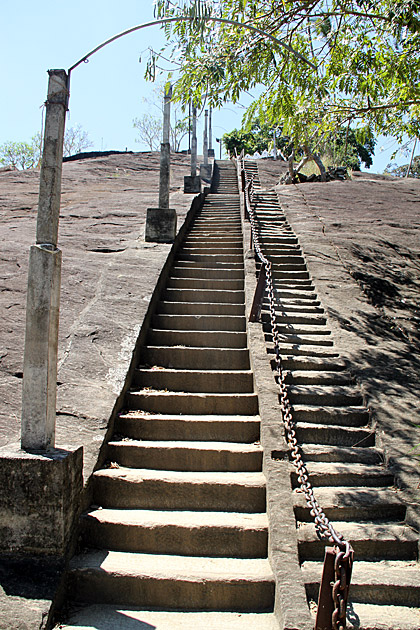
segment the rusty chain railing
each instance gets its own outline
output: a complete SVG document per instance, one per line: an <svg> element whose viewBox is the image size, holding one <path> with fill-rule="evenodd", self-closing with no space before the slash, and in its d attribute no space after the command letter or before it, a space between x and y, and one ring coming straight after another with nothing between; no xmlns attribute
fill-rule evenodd
<svg viewBox="0 0 420 630"><path fill-rule="evenodd" d="M319 596L315 630L346 630L346 611L354 553L350 544L341 533L337 532L325 514L315 497L308 473L296 435L296 424L293 418L292 409L285 380L285 372L283 368L280 347L280 335L276 317L274 286L271 261L264 254L260 245L257 219L252 203L254 194L253 177L248 181L242 158L237 162L240 169L240 174L244 189L245 211L251 225L252 240L255 252L261 263L260 274L251 314L255 322L255 315L258 310L256 303L262 302L265 287L269 305L270 326L274 344L276 378L280 391L280 399L283 421L287 440L300 485L314 521L317 534L320 539L328 539L335 547L326 549L324 567Z"/></svg>

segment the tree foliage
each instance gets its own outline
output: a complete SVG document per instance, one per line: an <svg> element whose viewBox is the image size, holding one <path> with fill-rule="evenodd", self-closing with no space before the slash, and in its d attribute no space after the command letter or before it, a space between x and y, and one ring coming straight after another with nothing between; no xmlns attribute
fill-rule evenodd
<svg viewBox="0 0 420 630"><path fill-rule="evenodd" d="M391 164L386 168L385 173L399 177L406 177L408 171L409 165L408 163L401 166L395 164ZM413 159L410 171L408 177L420 179L420 156L415 156Z"/></svg>
<svg viewBox="0 0 420 630"><path fill-rule="evenodd" d="M257 152L261 153L265 150L269 150L273 147L274 143L273 137L274 131L272 127L265 123L261 123L258 119L254 119L249 129L235 129L230 132L223 135L222 140L226 150L233 154L236 149L238 155L243 149L246 154L253 154ZM291 144L289 138L282 136L276 129L276 145L277 149L284 150Z"/></svg>
<svg viewBox="0 0 420 630"><path fill-rule="evenodd" d="M0 164L18 169L28 169L35 168L40 165L42 150L42 138L40 132L32 137L31 142L17 142L9 141L0 145ZM87 132L83 131L81 125L75 125L77 126L68 128L65 132L63 150L63 157L67 157L85 150L93 145L88 136Z"/></svg>
<svg viewBox="0 0 420 630"><path fill-rule="evenodd" d="M372 165L376 141L371 134L361 139L353 128L341 128L327 138L320 147L320 152L328 157L330 162L336 165L345 166L354 170L360 170L362 163L368 168ZM273 129L265 123L261 123L255 118L250 129L235 129L224 135L222 139L225 147L232 155L235 151L239 154L243 150L247 154L261 153L265 150L270 150L273 146ZM287 157L292 149L290 138L281 134L281 129L276 129L276 147ZM305 151L301 148L297 147L295 158L302 158Z"/></svg>
<svg viewBox="0 0 420 630"><path fill-rule="evenodd" d="M400 140L404 134L413 137L420 134L420 0L219 0L156 0L156 17L180 17L186 20L164 25L173 60L182 57L182 70L176 85L175 96L185 103L191 99L200 105L206 98L216 108L228 100L237 102L242 92L264 85L262 93L253 103L245 115L244 123L247 130L251 129L255 117L265 120L271 127L280 126L296 147L303 146L309 154L316 151L341 128L351 127L358 136L358 143L375 134L391 135ZM243 22L244 28L209 20L216 18ZM250 25L260 30L251 32L244 26Z"/></svg>

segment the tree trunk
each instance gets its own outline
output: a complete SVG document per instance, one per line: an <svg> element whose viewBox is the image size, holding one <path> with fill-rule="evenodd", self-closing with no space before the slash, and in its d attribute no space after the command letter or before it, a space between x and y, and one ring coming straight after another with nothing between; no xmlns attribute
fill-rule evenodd
<svg viewBox="0 0 420 630"><path fill-rule="evenodd" d="M326 170L320 157L318 153L315 151L312 155L312 157L314 161L319 169L321 178L321 182L326 182Z"/></svg>

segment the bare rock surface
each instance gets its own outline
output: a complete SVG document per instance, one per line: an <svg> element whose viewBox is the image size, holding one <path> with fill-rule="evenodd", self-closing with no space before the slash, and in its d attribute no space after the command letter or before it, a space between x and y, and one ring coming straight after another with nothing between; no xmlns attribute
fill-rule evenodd
<svg viewBox="0 0 420 630"><path fill-rule="evenodd" d="M68 162L63 165L62 195L59 234L59 246L63 253L59 347L57 446L73 448L83 445L86 477L92 470L116 399L121 390L137 336L157 280L171 246L167 244L145 243L144 236L146 209L158 205L159 153L129 153ZM21 390L24 340L27 272L29 248L35 240L39 171L8 171L0 173L0 211L2 236L0 250L0 390L2 402L0 410L0 446L18 442L20 435ZM192 196L182 193L183 177L189 170L189 157L175 154L172 160L172 168L170 206L177 211L179 229L191 204Z"/></svg>

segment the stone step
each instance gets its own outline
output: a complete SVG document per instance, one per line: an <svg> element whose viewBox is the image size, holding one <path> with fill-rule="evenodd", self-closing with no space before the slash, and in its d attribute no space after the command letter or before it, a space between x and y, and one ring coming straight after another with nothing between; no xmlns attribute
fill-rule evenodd
<svg viewBox="0 0 420 630"><path fill-rule="evenodd" d="M228 331L245 332L246 328L245 318L240 316L231 316L227 315L223 316L203 315L173 315L157 314L152 317L152 326L156 329L182 330L219 331Z"/></svg>
<svg viewBox="0 0 420 630"><path fill-rule="evenodd" d="M160 366L169 368L195 370L206 369L210 366L214 369L229 370L250 370L249 354L247 349L221 348L196 348L148 346L141 349L141 358L144 366Z"/></svg>
<svg viewBox="0 0 420 630"><path fill-rule="evenodd" d="M242 243L238 242L239 244L222 247L219 243L214 246L210 246L207 242L202 244L197 244L185 246L178 250L181 255L192 255L197 254L201 255L205 254L216 255L222 254L223 256L232 254L236 256L237 255L243 255L243 247Z"/></svg>
<svg viewBox="0 0 420 630"><path fill-rule="evenodd" d="M211 302L217 302L233 304L244 304L244 294L243 290L225 290L187 289L166 288L163 292L162 299L166 301L172 301L177 302L181 301L190 302L200 302L204 303Z"/></svg>
<svg viewBox="0 0 420 630"><path fill-rule="evenodd" d="M149 441L145 440L137 441L124 439L120 441L115 440L108 443L107 456L109 460L124 467L160 470L213 472L219 471L242 472L257 472L262 470L262 450L259 444L230 443L226 442L180 441Z"/></svg>
<svg viewBox="0 0 420 630"><path fill-rule="evenodd" d="M316 335L310 336L308 335L302 336L280 333L278 336L284 350L284 345L299 346L305 346L309 345L316 346L328 346L333 349L334 342L331 336L323 335ZM267 324L262 327L269 332L265 333L266 346L270 351L273 347L273 337L272 333L268 331L270 326Z"/></svg>
<svg viewBox="0 0 420 630"><path fill-rule="evenodd" d="M383 451L377 448L373 447L356 446L348 447L333 445L317 444L305 443L301 448L303 452L305 461L334 462L355 463L379 465L383 464L384 460L384 456Z"/></svg>
<svg viewBox="0 0 420 630"><path fill-rule="evenodd" d="M363 604L356 602L353 603L350 598L351 603L347 619L346 630L418 630L420 627L420 614L418 608L411 608L404 606L391 606L367 604Z"/></svg>
<svg viewBox="0 0 420 630"><path fill-rule="evenodd" d="M93 474L94 495L95 503L104 507L121 508L188 510L247 512L265 512L265 478L261 472L201 472L167 471L119 467L99 470Z"/></svg>
<svg viewBox="0 0 420 630"><path fill-rule="evenodd" d="M327 518L333 522L340 521L352 521L356 522L371 521L397 522L405 520L406 509L397 490L388 488L375 488L357 487L353 488L343 487L336 487L332 488L317 488L315 494L317 500L325 512ZM295 490L293 494L293 501L296 520L303 522L312 522L313 518L310 513L310 509L307 504L303 493Z"/></svg>
<svg viewBox="0 0 420 630"><path fill-rule="evenodd" d="M330 371L302 370L297 370L290 372L285 373L285 383L293 385L350 385L354 382L351 375L348 371L334 372Z"/></svg>
<svg viewBox="0 0 420 630"><path fill-rule="evenodd" d="M355 463L307 462L307 468L309 473L311 484L315 487L339 486L378 487L376 488L391 486L394 484L394 477L387 467L379 466L374 466ZM292 484L295 489L299 486L296 470L292 470Z"/></svg>
<svg viewBox="0 0 420 630"><path fill-rule="evenodd" d="M178 330L156 329L149 329L147 336L147 345L173 346L220 348L246 348L247 344L247 336L245 332L229 331Z"/></svg>
<svg viewBox="0 0 420 630"><path fill-rule="evenodd" d="M297 304L295 305L291 302L286 302L284 301L280 304L276 304L276 310L279 314L284 313L309 314L322 314L325 312L323 308L314 304L309 304L305 303L302 305ZM269 303L267 299L264 304L263 313L264 311L264 317L262 317L262 321L268 321L266 305Z"/></svg>
<svg viewBox="0 0 420 630"><path fill-rule="evenodd" d="M308 423L298 423L296 430L297 439L301 443L309 443L323 445L334 445L348 447L354 447L358 446L366 448L375 445L375 432L370 429L361 429L350 427L334 427L330 425L324 425Z"/></svg>
<svg viewBox="0 0 420 630"><path fill-rule="evenodd" d="M306 287L309 289L306 291L303 286L301 289L297 288L291 288L277 289L275 293L280 304L285 298L291 298L295 299L304 300L307 304L314 303L319 304L316 293L314 291L313 287Z"/></svg>
<svg viewBox="0 0 420 630"><path fill-rule="evenodd" d="M230 414L256 415L258 411L258 396L253 393L229 394L209 393L199 393L144 390L140 392L128 392L127 397L127 403L131 409L143 410L148 412L165 414L172 413L177 414L190 413L195 415Z"/></svg>
<svg viewBox="0 0 420 630"><path fill-rule="evenodd" d="M294 298L294 297L282 299L281 302L276 303L280 313L282 309L289 310L293 310L296 312L303 312L314 309L318 308L322 308L319 300L314 299L314 296L310 296L306 293L303 298Z"/></svg>
<svg viewBox="0 0 420 630"><path fill-rule="evenodd" d="M236 304L218 302L190 302L162 301L158 303L157 310L157 314L190 315L217 315L244 316L245 305L240 303Z"/></svg>
<svg viewBox="0 0 420 630"><path fill-rule="evenodd" d="M367 560L371 561L376 559L385 560L416 560L418 553L418 535L406 525L401 525L386 523L375 523L368 522L358 523L342 521L335 529L351 542L357 561L354 566L360 561ZM325 540L319 540L313 524L303 523L297 530L299 554L302 561L313 560L323 560L326 543ZM377 575L378 579L382 579L384 575Z"/></svg>
<svg viewBox="0 0 420 630"><path fill-rule="evenodd" d="M258 441L260 434L260 420L258 416L222 415L199 415L153 414L132 411L118 415L114 429L119 433L133 439L148 440L191 440L236 442L251 443Z"/></svg>
<svg viewBox="0 0 420 630"><path fill-rule="evenodd" d="M315 370L330 371L340 371L346 368L345 362L339 358L328 358L304 356L294 356L287 354L282 356L282 365L285 370L290 370L294 373L296 371L311 371Z"/></svg>
<svg viewBox="0 0 420 630"><path fill-rule="evenodd" d="M305 297L308 299L316 299L315 287L309 281L308 283L302 282L299 284L292 281L288 281L287 283L283 284L278 283L274 290L274 297L278 304L278 309L281 310L281 303L283 298L288 296L297 298L301 297ZM273 276L275 277L277 272L274 268Z"/></svg>
<svg viewBox="0 0 420 630"><path fill-rule="evenodd" d="M243 290L244 286L244 281L241 279L234 280L226 279L214 279L192 278L172 277L168 279L167 286L169 288L192 289L202 289Z"/></svg>
<svg viewBox="0 0 420 630"><path fill-rule="evenodd" d="M401 561L384 560L368 562L355 562L352 573L351 584L351 603L355 602L367 604L395 606L407 606L418 607L420 595L419 563L412 561ZM308 597L317 600L319 591L322 565L320 563L307 561L302 564L303 579ZM419 618L420 620L420 611L418 611ZM396 627L400 628L399 623Z"/></svg>
<svg viewBox="0 0 420 630"><path fill-rule="evenodd" d="M282 362L285 368L289 370L289 360L294 354L297 359L297 357L308 358L308 365L310 359L322 359L326 360L339 358L339 353L335 350L333 346L327 346L323 343L317 345L303 344L297 345L293 343L293 335L291 335L291 343L285 343L283 342L278 345L283 358ZM275 352L274 347L267 346L267 354L274 354ZM327 337L320 337L322 342Z"/></svg>
<svg viewBox="0 0 420 630"><path fill-rule="evenodd" d="M291 335L295 336L306 335L331 335L331 331L322 325L290 324L277 324L276 328L280 334L285 335Z"/></svg>
<svg viewBox="0 0 420 630"><path fill-rule="evenodd" d="M298 385L292 385L288 387L289 401L294 405L304 405L327 406L341 407L346 406L358 406L363 405L363 397L360 391L356 387L336 386Z"/></svg>
<svg viewBox="0 0 420 630"><path fill-rule="evenodd" d="M208 264L217 266L222 264L229 265L237 264L243 266L243 257L242 253L238 254L212 254L186 253L182 252L178 252L176 264L179 265L181 261L198 263L203 264Z"/></svg>
<svg viewBox="0 0 420 630"><path fill-rule="evenodd" d="M221 236L213 236L209 235L206 239L198 236L195 236L193 232L190 232L187 236L183 242L184 246L193 247L204 245L214 247L216 246L222 248L233 246L234 247L243 247L243 239L240 237L233 237L229 235Z"/></svg>
<svg viewBox="0 0 420 630"><path fill-rule="evenodd" d="M212 259L206 260L202 260L198 261L185 258L178 258L175 262L176 267L199 268L206 268L218 270L241 270L243 274L244 265L243 261L237 262L227 262L222 260Z"/></svg>
<svg viewBox="0 0 420 630"><path fill-rule="evenodd" d="M285 323L294 324L304 324L314 326L324 326L327 322L326 318L321 315L315 314L295 314L284 312L276 312L276 322L281 325ZM262 321L265 323L269 323L270 319L268 313L262 313Z"/></svg>
<svg viewBox="0 0 420 630"><path fill-rule="evenodd" d="M145 553L157 553L193 556L251 558L267 558L268 519L265 513L255 514L224 512L131 510L91 509L82 518L83 540L85 544L116 551L127 551Z"/></svg>
<svg viewBox="0 0 420 630"><path fill-rule="evenodd" d="M140 605L144 607L189 610L266 611L271 609L274 593L274 579L267 559L210 558L147 554L107 551L97 551L77 556L71 561L69 579L74 598L78 601Z"/></svg>
<svg viewBox="0 0 420 630"><path fill-rule="evenodd" d="M239 279L243 280L243 270L239 269L215 269L206 267L202 268L197 266L191 267L173 267L171 270L171 277L204 279L214 279L218 280L225 279Z"/></svg>
<svg viewBox="0 0 420 630"><path fill-rule="evenodd" d="M341 408L324 406L313 406L293 404L293 417L295 421L299 423L304 422L308 423L323 424L345 426L368 426L370 419L368 410L362 406L350 406Z"/></svg>
<svg viewBox="0 0 420 630"><path fill-rule="evenodd" d="M120 630L186 630L192 628L199 630L278 630L278 623L274 613L254 613L216 612L212 611L204 612L192 612L145 610L96 604L73 611L67 623L59 625L64 630ZM412 628L404 630L417 630Z"/></svg>
<svg viewBox="0 0 420 630"><path fill-rule="evenodd" d="M291 270L285 269L286 265L282 265L281 268L276 269L274 268L272 272L272 275L277 285L281 283L302 283L302 286L306 284L309 285L311 281L311 276L307 270Z"/></svg>
<svg viewBox="0 0 420 630"><path fill-rule="evenodd" d="M134 388L149 388L158 390L183 391L198 393L252 393L254 390L253 379L253 375L251 371L207 370L196 370L144 369L136 369L132 384Z"/></svg>

